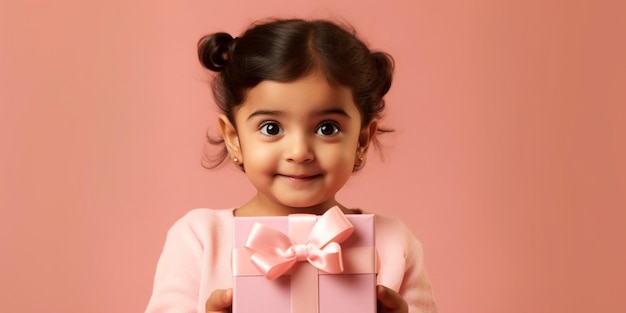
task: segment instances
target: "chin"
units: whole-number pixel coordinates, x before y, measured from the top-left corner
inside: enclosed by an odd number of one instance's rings
[[[281,201],[281,204],[287,207],[303,209],[314,207],[321,205],[324,202],[310,201]]]
[[[287,207],[300,209],[304,209],[316,206],[316,204],[303,203],[297,202],[299,203],[283,203],[283,205]]]

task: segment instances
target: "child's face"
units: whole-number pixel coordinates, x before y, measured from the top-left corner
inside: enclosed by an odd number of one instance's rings
[[[365,152],[376,124],[362,128],[361,116],[353,100],[352,94],[349,88],[330,85],[322,74],[313,74],[292,82],[263,81],[248,92],[246,100],[236,111],[234,116],[236,128],[223,116],[220,121],[227,146],[232,157],[236,157],[243,162],[247,176],[258,191],[258,195],[268,204],[284,208],[306,208],[317,207],[322,211],[336,204],[335,195],[344,185],[352,174],[356,159]]]

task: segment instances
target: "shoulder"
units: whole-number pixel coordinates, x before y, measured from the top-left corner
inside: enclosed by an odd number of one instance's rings
[[[398,237],[396,236],[404,237],[406,236],[413,237],[413,236],[408,228],[399,218],[391,216],[376,214],[375,217],[375,227],[377,235],[386,236],[391,236]]]
[[[377,246],[387,248],[383,250],[399,252],[402,251],[405,256],[422,252],[422,245],[405,224],[397,217],[375,214],[375,231]]]
[[[177,223],[195,223],[199,221],[216,221],[232,219],[233,213],[234,208],[226,209],[217,209],[201,208],[197,208],[189,211],[178,220]]]
[[[193,238],[206,238],[213,234],[223,233],[232,227],[233,209],[209,209],[204,208],[200,209],[192,209],[174,223],[168,232],[168,236],[181,236]]]

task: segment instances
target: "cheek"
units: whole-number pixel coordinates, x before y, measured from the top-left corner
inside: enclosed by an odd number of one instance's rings
[[[262,166],[269,164],[273,164],[276,159],[277,155],[276,151],[271,147],[267,145],[262,145],[251,142],[242,141],[242,151],[244,162],[248,166],[253,166],[257,167]]]
[[[341,170],[341,168],[346,168],[351,171],[354,163],[355,153],[349,149],[345,148],[346,149],[334,149],[320,155],[320,159],[323,159],[325,164],[329,167],[334,168]]]

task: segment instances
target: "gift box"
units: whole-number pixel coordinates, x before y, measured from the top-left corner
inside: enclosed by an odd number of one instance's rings
[[[255,217],[234,217],[233,264],[233,313],[344,313],[349,312],[376,313],[376,279],[377,261],[374,243],[374,216],[370,214],[354,214],[344,215],[339,208],[333,207],[321,216],[309,214],[294,214],[287,216]]]

